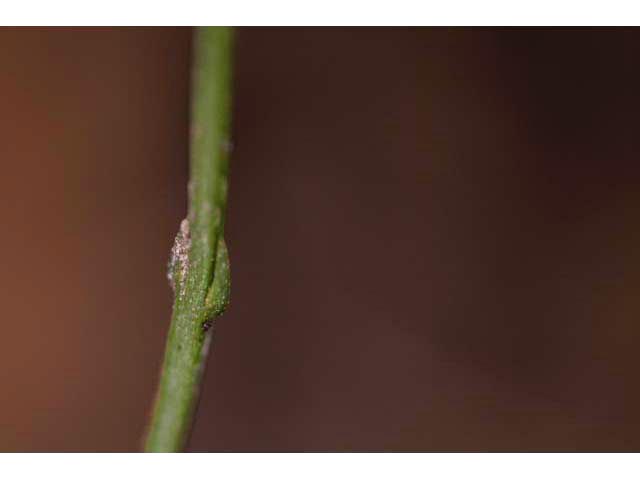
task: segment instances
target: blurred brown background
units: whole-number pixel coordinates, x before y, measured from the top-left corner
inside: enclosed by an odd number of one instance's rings
[[[227,236],[232,257],[233,293],[231,309],[219,325],[191,445],[193,451],[409,450],[638,450],[640,446],[639,322],[640,304],[640,138],[638,134],[640,30],[240,29],[237,35],[233,158]],[[170,314],[171,294],[164,275],[168,252],[186,207],[189,29],[0,29],[0,127],[2,250],[0,362],[0,451],[129,451],[138,449],[152,400]]]

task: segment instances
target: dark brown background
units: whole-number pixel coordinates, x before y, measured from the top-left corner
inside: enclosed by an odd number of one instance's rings
[[[640,448],[639,322],[640,304],[640,138],[638,134],[640,30],[242,29],[237,34],[235,133],[227,232],[233,267],[233,305],[219,327],[207,374],[191,450],[636,450]],[[0,451],[128,451],[137,449],[151,403],[169,319],[171,296],[164,274],[168,252],[186,207],[189,29],[1,29],[0,34],[0,127],[2,251],[0,362]]]

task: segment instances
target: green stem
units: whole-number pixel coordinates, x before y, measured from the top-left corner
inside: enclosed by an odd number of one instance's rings
[[[172,253],[169,275],[175,294],[172,318],[167,341],[164,361],[154,408],[146,439],[145,450],[151,452],[169,452],[182,451],[186,445],[193,421],[203,369],[213,333],[212,322],[214,316],[222,313],[226,305],[229,290],[228,263],[223,239],[227,192],[228,155],[230,148],[231,67],[232,29],[224,27],[197,27],[194,34],[194,59],[192,83],[189,204],[188,217],[182,222]]]

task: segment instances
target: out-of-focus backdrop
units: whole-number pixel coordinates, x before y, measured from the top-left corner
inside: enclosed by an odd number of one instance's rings
[[[219,323],[190,449],[196,451],[527,450],[638,450],[640,446],[640,294],[640,137],[638,133],[640,30],[339,29],[239,29],[236,44],[234,135],[227,234],[232,261],[232,307]],[[168,253],[186,206],[190,29],[0,29],[0,201],[2,269],[0,284],[0,451],[130,451],[138,449],[152,401],[170,315],[171,293],[164,276]]]

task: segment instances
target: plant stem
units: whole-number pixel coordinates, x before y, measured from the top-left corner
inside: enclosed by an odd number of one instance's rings
[[[175,294],[173,310],[159,386],[144,448],[149,452],[175,452],[184,450],[190,432],[197,403],[201,379],[213,331],[212,316],[221,313],[220,298],[216,298],[216,308],[212,308],[212,292],[223,283],[228,295],[228,278],[220,278],[229,274],[223,237],[227,192],[228,159],[230,147],[231,75],[233,29],[225,27],[198,27],[194,30],[190,142],[190,173],[188,218],[182,222],[172,253],[169,275]]]

